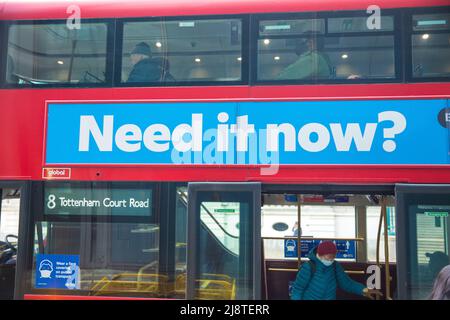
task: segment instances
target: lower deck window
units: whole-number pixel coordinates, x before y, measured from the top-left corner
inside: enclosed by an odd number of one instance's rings
[[[159,223],[102,223],[80,222],[51,222],[45,221],[36,223],[35,248],[36,269],[32,276],[32,282],[36,288],[53,289],[77,289],[89,292],[90,295],[99,295],[115,293],[139,292],[144,286],[148,289],[153,286],[153,293],[158,293],[159,282],[164,282],[165,278],[159,274]],[[70,271],[70,263],[75,264],[74,270]],[[46,275],[42,274],[47,270],[52,273]],[[42,242],[40,242],[40,232],[42,236]]]
[[[171,235],[175,238],[175,224],[172,232],[167,228],[161,229],[160,209],[155,205],[155,201],[159,201],[158,190],[152,183],[46,183],[42,192],[44,205],[41,212],[37,214],[34,227],[34,241],[33,264],[31,278],[33,290],[50,290],[59,294],[104,295],[159,297],[185,296],[184,283],[185,261],[177,256],[176,248],[184,249],[168,239]],[[176,259],[168,258],[168,253],[172,254]],[[185,239],[176,239],[181,243],[185,243]],[[177,203],[176,211],[180,211]],[[173,244],[172,250],[169,244]]]

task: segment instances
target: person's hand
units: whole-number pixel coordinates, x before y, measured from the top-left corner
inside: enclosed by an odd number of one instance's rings
[[[374,300],[376,296],[380,297],[384,296],[383,295],[379,290],[375,289],[364,288],[363,291],[363,295],[373,300]]]

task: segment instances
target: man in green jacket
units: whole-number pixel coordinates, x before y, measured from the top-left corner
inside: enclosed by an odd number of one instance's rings
[[[311,37],[297,40],[295,50],[298,57],[297,61],[285,68],[277,77],[278,80],[296,80],[308,79],[306,80],[315,79],[328,79],[331,74],[331,70],[327,56],[320,52],[323,46],[322,39],[317,37],[314,33],[309,33]]]
[[[307,262],[303,263],[293,285],[291,299],[294,300],[336,300],[336,288],[338,287],[347,292],[362,296],[369,294],[369,289],[357,282],[353,280],[345,273],[343,268],[339,263],[334,260],[337,252],[337,249],[334,243],[330,241],[323,241],[309,253],[309,258],[311,262]]]

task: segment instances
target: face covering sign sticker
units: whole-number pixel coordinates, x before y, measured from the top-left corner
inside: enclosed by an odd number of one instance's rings
[[[79,255],[67,255],[45,254],[37,254],[36,259],[35,286],[36,288],[55,289],[65,289],[67,290],[80,289],[80,280]]]

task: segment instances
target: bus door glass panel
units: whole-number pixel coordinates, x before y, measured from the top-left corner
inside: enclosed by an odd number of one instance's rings
[[[14,299],[14,288],[17,254],[18,233],[20,201],[20,189],[0,189],[0,299],[5,300]]]
[[[430,295],[435,280],[442,268],[450,264],[449,253],[449,247],[450,235],[448,230],[450,210],[450,186],[435,186],[431,187],[421,186],[412,187],[403,185],[397,188],[399,195],[398,206],[402,213],[397,222],[398,227],[399,249],[403,252],[401,261],[399,261],[399,277],[403,277],[404,286],[400,286],[399,299],[427,299]]]
[[[257,299],[259,295],[259,281],[255,281],[258,274],[260,260],[256,258],[260,253],[259,240],[255,240],[260,230],[259,226],[260,198],[260,187],[259,183],[241,184],[231,184],[195,183],[188,186],[189,201],[188,214],[188,278],[187,299]]]

